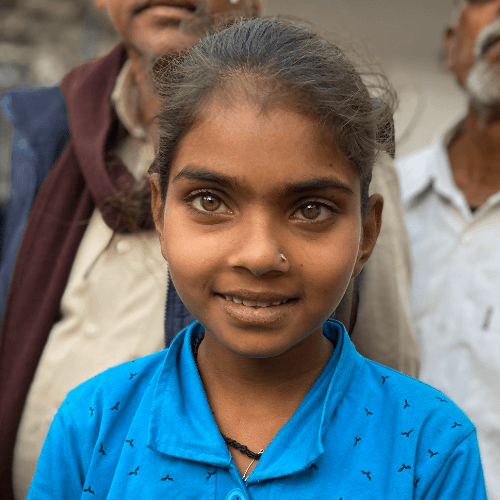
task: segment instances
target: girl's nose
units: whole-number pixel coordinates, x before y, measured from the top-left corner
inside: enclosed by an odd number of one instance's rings
[[[235,269],[246,269],[256,276],[273,275],[279,275],[288,271],[290,267],[290,263],[289,259],[286,255],[286,246],[282,236],[282,232],[272,220],[267,220],[263,218],[254,218],[245,224],[241,224],[238,230],[238,235],[235,239],[235,243],[228,259],[229,265]]]

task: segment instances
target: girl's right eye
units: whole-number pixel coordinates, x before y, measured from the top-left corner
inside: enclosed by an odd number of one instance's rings
[[[191,197],[190,202],[194,208],[201,212],[210,213],[229,213],[230,211],[226,205],[216,196],[214,194],[205,192]]]

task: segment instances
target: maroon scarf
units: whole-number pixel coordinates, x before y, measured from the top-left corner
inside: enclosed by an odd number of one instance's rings
[[[12,468],[13,450],[24,403],[39,360],[51,329],[60,316],[60,300],[65,289],[75,256],[93,210],[97,205],[107,225],[116,230],[121,224],[121,212],[110,200],[132,187],[133,179],[124,166],[116,161],[106,163],[105,154],[117,133],[117,120],[110,104],[110,96],[115,84],[115,80],[126,58],[125,49],[119,45],[106,57],[75,69],[64,78],[61,86],[66,102],[70,132],[70,141],[52,168],[37,196],[31,211],[14,270],[11,287],[5,310],[0,345],[0,498],[7,500],[13,499],[12,484]]]

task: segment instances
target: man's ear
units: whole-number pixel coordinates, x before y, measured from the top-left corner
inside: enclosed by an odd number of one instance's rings
[[[164,204],[161,198],[160,190],[159,177],[159,173],[152,173],[149,178],[151,186],[151,206],[153,218],[156,230],[160,240],[160,243],[163,243],[163,234],[164,228],[163,224]]]
[[[454,64],[456,47],[457,39],[456,40],[457,32],[457,28],[451,26],[446,29],[443,41],[443,48],[445,56],[445,64],[448,71],[454,72]]]
[[[356,277],[361,271],[366,262],[370,256],[373,250],[380,232],[382,223],[383,197],[379,194],[373,194],[369,199],[366,214],[362,223],[362,237],[359,248],[357,260],[354,269],[352,277]]]

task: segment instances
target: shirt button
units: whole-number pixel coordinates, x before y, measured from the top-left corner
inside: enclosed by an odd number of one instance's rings
[[[473,236],[469,234],[467,234],[462,237],[462,243],[467,245],[473,242]]]
[[[244,493],[240,488],[237,488],[232,490],[227,494],[225,500],[246,500]]]
[[[124,253],[130,250],[130,243],[126,242],[128,241],[121,240],[117,243],[116,248],[119,253]]]
[[[99,325],[92,323],[90,323],[86,325],[85,330],[86,334],[90,337],[96,337],[98,336],[100,332],[100,328]]]

